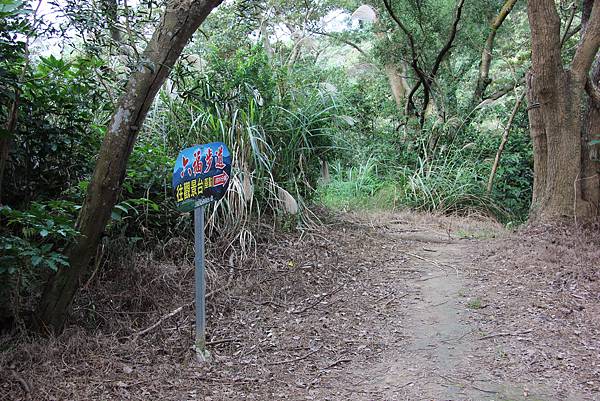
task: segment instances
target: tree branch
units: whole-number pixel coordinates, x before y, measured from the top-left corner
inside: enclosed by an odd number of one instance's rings
[[[411,50],[411,54],[414,62],[418,59],[418,54],[416,50],[414,37],[401,21],[396,15],[391,5],[391,0],[383,0],[384,5],[390,16],[404,33],[407,37],[409,42],[409,46]]]
[[[391,0],[383,0],[385,8],[390,16],[404,33],[407,36],[412,59],[410,63],[411,66],[418,78],[418,82],[414,85],[407,98],[405,113],[407,115],[411,115],[415,108],[413,97],[414,95],[422,84],[424,87],[424,99],[427,99],[427,104],[429,101],[429,92],[430,88],[428,84],[428,79],[426,74],[419,66],[418,61],[419,55],[416,48],[414,37],[401,21],[396,15],[391,5]],[[424,106],[423,111],[426,110]]]
[[[517,0],[507,0],[492,23],[481,57],[479,73],[471,104],[474,106],[483,100],[484,93],[488,86],[492,82],[489,75],[495,38],[498,30],[513,8]]]
[[[447,41],[439,52],[429,75],[423,83],[425,88],[421,119],[421,127],[424,123],[425,111],[429,105],[431,93],[431,85],[435,78],[443,60],[450,50],[456,37],[456,35],[462,12],[462,9],[464,5],[464,0],[458,0],[452,25]]]
[[[407,37],[412,58],[411,65],[418,78],[418,80],[409,93],[407,100],[405,111],[407,115],[412,114],[415,107],[413,98],[418,89],[423,85],[423,104],[421,108],[420,119],[421,126],[424,122],[425,112],[430,102],[431,96],[431,86],[440,67],[442,62],[452,47],[454,40],[455,40],[465,0],[458,0],[451,29],[447,39],[444,45],[437,54],[435,61],[429,73],[427,73],[420,67],[418,62],[419,56],[415,43],[414,37],[402,22],[396,15],[391,5],[391,0],[383,0],[386,10],[390,16]]]
[[[584,21],[582,24],[583,31],[581,39],[576,51],[571,67],[571,70],[581,82],[587,81],[588,72],[597,53],[600,47],[600,2],[594,2],[588,20],[585,21],[585,14],[582,18]]]
[[[348,45],[350,46],[366,57],[368,57],[367,53],[361,48],[358,45],[351,41],[330,33],[320,31],[316,30],[309,30],[309,32],[320,35],[328,37]]]
[[[499,99],[515,89],[525,83],[525,76],[522,76],[521,78],[507,85],[490,95],[484,98],[483,101],[476,107],[481,107],[485,102],[486,104]]]
[[[600,88],[594,84],[590,78],[588,78],[585,85],[585,89],[590,98],[593,105],[596,109],[600,110]]]
[[[440,51],[437,56],[430,75],[432,80],[433,80],[445,56],[451,48],[456,36],[459,21],[461,17],[464,0],[458,0],[458,3],[455,12],[454,20],[452,26],[449,36],[444,46]]]
[[[451,48],[456,36],[459,21],[461,17],[464,0],[458,0],[458,1],[452,26],[449,36],[445,44],[439,52],[429,75],[423,82],[424,88],[425,88],[423,100],[422,113],[420,117],[420,125],[423,126],[425,116],[425,112],[429,104],[431,95],[431,86],[436,76],[440,66],[446,55]]]
[[[581,31],[581,24],[579,24],[569,32],[565,32],[566,36],[564,40],[564,43],[576,34]],[[560,45],[562,46],[565,44],[563,43]]]
[[[570,28],[577,10],[577,4],[575,1],[571,4],[570,9],[571,7],[571,13],[569,19],[565,28],[565,30],[561,39],[561,45],[560,43],[561,49],[564,45],[564,44],[568,38]]]
[[[522,102],[526,94],[526,90],[525,89],[521,95],[518,98],[513,109],[508,121],[507,125],[504,130],[502,137],[501,142],[497,151],[493,166],[488,180],[487,188],[487,192],[489,195],[492,191],[493,183],[500,161],[504,148],[508,140],[509,134],[515,118]]]

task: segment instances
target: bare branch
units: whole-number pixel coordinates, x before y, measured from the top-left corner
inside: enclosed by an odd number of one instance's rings
[[[497,151],[492,169],[488,180],[487,189],[487,194],[491,193],[493,187],[493,183],[500,161],[504,148],[508,140],[509,134],[515,118],[522,102],[526,94],[526,90],[525,89],[521,95],[518,98],[513,109],[508,121],[507,125],[504,130],[502,137],[501,142]]]
[[[461,17],[464,0],[459,0],[456,8],[455,13],[454,19],[450,33],[448,38],[445,44],[438,54],[430,74],[432,80],[434,78],[444,58],[448,52],[451,48],[456,36],[459,21]]]
[[[518,332],[504,332],[496,333],[482,337],[479,338],[479,340],[484,340],[497,337],[512,336],[520,336],[531,333],[533,330],[531,329],[530,329]]]
[[[358,45],[351,41],[334,34],[316,30],[309,30],[309,32],[320,35],[328,37],[348,45],[352,47],[364,56],[368,57],[367,53],[361,48]]]
[[[522,76],[521,78],[507,85],[490,95],[484,98],[482,102],[477,106],[479,108],[485,104],[487,104],[499,99],[515,89],[525,83],[525,76]]]
[[[570,29],[575,15],[577,10],[577,4],[575,1],[571,4],[570,9],[571,7],[571,13],[569,19],[565,28],[565,30],[561,39],[561,45],[560,43],[561,49],[564,45],[564,44],[568,38],[569,32]]]

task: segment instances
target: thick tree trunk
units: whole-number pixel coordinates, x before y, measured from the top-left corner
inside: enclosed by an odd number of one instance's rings
[[[583,125],[581,133],[582,161],[582,176],[581,185],[582,197],[594,208],[593,212],[598,215],[600,204],[600,144],[591,142],[600,140],[600,105],[590,98],[588,102],[584,117]],[[594,87],[600,86],[600,53],[597,53],[588,78]],[[584,1],[582,24],[586,30],[592,10],[593,0]]]
[[[111,212],[117,200],[126,171],[127,163],[139,130],[156,95],[185,46],[199,26],[213,9],[220,4],[222,0],[174,0],[168,2],[161,21],[143,54],[138,68],[131,76],[109,124],[88,189],[76,226],[82,235],[67,250],[70,266],[57,272],[48,282],[36,312],[36,323],[42,332],[60,332],[64,326],[68,310],[77,289],[89,274],[89,263],[100,237],[110,217]]]
[[[534,176],[532,200],[530,213],[532,217],[536,217],[546,190],[547,164],[548,153],[546,132],[543,118],[537,98],[532,88],[533,75],[530,70],[527,75],[527,100],[529,105],[528,110],[529,123],[533,149],[534,165]]]
[[[594,207],[596,215],[598,215],[598,207],[600,207],[600,144],[596,141],[600,141],[600,106],[596,104],[590,99],[588,103],[583,126],[582,135],[582,164],[583,178],[581,182],[582,197],[586,200]],[[597,55],[591,75],[592,81],[596,86],[600,85],[600,54]]]
[[[589,123],[584,124],[582,112],[588,103],[585,87],[591,65],[600,45],[600,4],[596,4],[592,10],[587,28],[577,49],[570,69],[564,69],[561,63],[560,39],[560,20],[553,0],[528,0],[528,11],[532,40],[532,67],[528,79],[528,90],[530,129],[534,147],[534,171],[535,177],[531,219],[536,220],[554,220],[565,216],[584,217],[596,216],[597,210],[597,201],[587,198],[582,190],[584,184],[594,186],[586,168],[588,156],[584,150],[583,138],[588,138]]]
[[[600,179],[599,175],[600,171],[600,145],[591,143],[594,139],[596,141],[600,140],[600,109],[590,103],[585,118],[581,137],[582,155],[582,169],[581,190],[583,199],[587,201],[592,209],[592,213],[597,216],[599,211],[600,203]]]

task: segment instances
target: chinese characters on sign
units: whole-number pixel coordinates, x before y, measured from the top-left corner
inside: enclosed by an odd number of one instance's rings
[[[232,156],[224,143],[216,142],[192,146],[181,151],[176,161],[173,172],[172,185],[178,209],[182,211],[194,210],[195,254],[195,281],[196,313],[196,338],[195,345],[199,360],[205,361],[209,355],[206,349],[205,272],[204,249],[204,206],[214,201],[220,200],[226,194],[230,181]]]
[[[173,187],[178,208],[186,211],[205,204],[221,199],[225,194],[229,185],[231,170],[231,155],[225,144],[218,142],[201,145],[196,145],[181,151],[176,162],[173,174]]]

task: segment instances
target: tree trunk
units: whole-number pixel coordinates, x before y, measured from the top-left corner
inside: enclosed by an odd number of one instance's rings
[[[547,140],[543,117],[540,111],[540,104],[538,103],[534,94],[532,85],[533,79],[533,73],[529,71],[526,78],[527,82],[527,100],[529,105],[528,110],[528,114],[530,130],[530,135],[532,140],[534,164],[534,180],[533,185],[531,209],[530,213],[532,217],[536,216],[542,199],[546,189],[547,165],[547,159],[548,155],[547,146]]]
[[[600,105],[591,98],[588,101],[584,117],[583,126],[581,133],[582,159],[582,174],[581,189],[583,198],[587,200],[594,209],[593,211],[597,216],[600,205],[600,144],[591,142],[600,140]],[[593,86],[597,88],[600,83],[600,53],[597,53],[588,78]],[[584,1],[582,20],[582,25],[587,29],[592,10],[593,1]]]
[[[490,174],[488,181],[487,188],[487,192],[488,194],[492,192],[495,175],[499,166],[502,154],[506,145],[514,119],[524,98],[526,93],[524,91],[516,101],[515,105],[504,130],[499,147],[497,151],[496,155]]]
[[[117,0],[102,0],[100,4],[107,20],[108,27],[112,40],[120,46],[122,40],[121,33],[118,27],[118,5]]]
[[[517,0],[506,0],[500,11],[492,23],[481,57],[479,73],[471,105],[473,110],[483,99],[484,94],[487,87],[492,81],[489,77],[489,72],[491,64],[493,50],[496,33],[513,8]]]
[[[137,136],[155,96],[162,85],[183,49],[199,26],[213,9],[220,4],[223,0],[173,0],[168,2],[160,23],[142,55],[139,67],[129,78],[125,91],[119,101],[110,122],[98,156],[93,176],[89,184],[87,195],[75,226],[82,235],[66,251],[71,266],[61,269],[48,281],[36,312],[36,323],[40,331],[58,333],[63,329],[69,307],[77,289],[89,274],[89,263],[101,235],[110,217],[111,212],[117,200],[126,171],[127,162]]]
[[[266,26],[266,22],[267,21],[263,20],[260,25],[260,34],[267,57],[270,63],[273,63],[274,53]]]
[[[403,111],[403,102],[406,95],[405,87],[403,82],[403,78],[398,71],[395,65],[391,64],[387,64],[384,68],[386,75],[387,75],[391,91],[398,109]]]
[[[569,69],[564,69],[561,63],[560,38],[560,20],[553,0],[528,0],[528,11],[532,40],[532,65],[528,80],[528,90],[530,129],[534,147],[534,188],[531,219],[535,221],[555,220],[562,217],[591,217],[597,214],[597,200],[590,199],[583,189],[584,185],[596,186],[586,167],[589,159],[584,142],[589,136],[589,122],[584,124],[585,119],[582,112],[589,103],[585,88],[591,66],[600,45],[600,4],[596,3],[593,8],[588,23]]]

